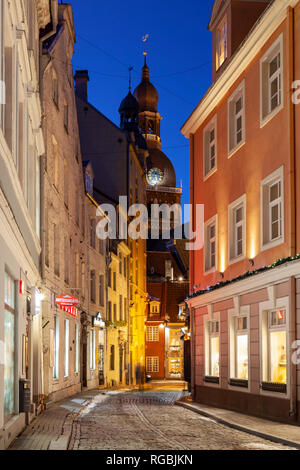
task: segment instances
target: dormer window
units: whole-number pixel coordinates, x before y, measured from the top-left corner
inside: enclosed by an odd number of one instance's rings
[[[216,38],[216,70],[218,70],[225,61],[227,57],[227,18],[225,17],[222,21],[217,29]]]
[[[152,315],[159,314],[160,312],[160,302],[155,301],[151,301],[150,304],[150,314]]]

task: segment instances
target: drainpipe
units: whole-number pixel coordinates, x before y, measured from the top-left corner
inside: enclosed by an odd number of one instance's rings
[[[195,382],[195,366],[196,368],[195,359],[195,309],[194,307],[190,307],[190,318],[191,338],[190,350],[191,358],[191,388],[192,398],[194,402],[196,397]]]
[[[195,174],[194,167],[194,135],[190,133],[190,202],[192,205],[192,221],[190,221],[190,226],[192,230],[193,232],[195,227],[194,213],[195,215],[194,204],[194,172]],[[190,253],[189,257],[190,263],[190,288],[191,294],[193,291],[193,287],[195,282],[194,263],[194,251],[191,250]]]
[[[297,239],[296,238],[296,170],[296,148],[295,115],[295,105],[292,100],[292,95],[293,91],[292,84],[295,80],[294,76],[295,72],[295,42],[294,19],[294,9],[289,6],[288,14],[289,38],[288,42],[289,48],[289,76],[290,80],[289,87],[290,91],[289,96],[290,101],[289,105],[290,113],[290,172],[289,176],[290,198],[290,221],[291,219],[290,234],[291,239],[290,242],[289,256],[295,256],[296,252]],[[296,281],[293,276],[289,281],[290,311],[290,344],[291,346],[296,339],[296,334],[297,328],[296,321]],[[297,415],[297,366],[291,362],[290,371],[291,376],[290,381],[291,386],[290,393],[290,408],[289,415],[295,419]]]

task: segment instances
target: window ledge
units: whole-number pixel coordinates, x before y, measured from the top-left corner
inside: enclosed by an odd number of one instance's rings
[[[210,170],[207,174],[203,176],[203,182],[204,182],[214,174],[217,170],[218,169],[217,166],[216,167]]]
[[[216,268],[217,267],[213,267],[209,269],[204,271],[204,275],[206,275],[214,273],[217,271]]]
[[[263,390],[275,392],[282,393],[286,394],[287,390],[287,385],[283,383],[266,382],[262,382],[261,385],[261,389]]]
[[[282,237],[278,239],[271,242],[266,243],[261,246],[261,250],[259,251],[265,251],[272,248],[282,244],[285,242],[284,237]]]
[[[281,105],[276,108],[271,112],[264,117],[265,118],[261,117],[260,125],[260,128],[262,128],[271,120],[283,109],[283,102]]]
[[[211,376],[205,376],[204,378],[204,382],[210,383],[214,383],[219,384],[219,377]]]
[[[237,145],[232,149],[229,151],[228,155],[228,159],[229,159],[241,149],[245,144],[245,140],[242,141],[242,142]]]
[[[240,379],[231,378],[228,382],[229,385],[232,386],[248,388],[248,380]]]
[[[244,254],[243,255],[233,258],[229,260],[229,265],[232,265],[241,261],[244,261],[246,258]]]

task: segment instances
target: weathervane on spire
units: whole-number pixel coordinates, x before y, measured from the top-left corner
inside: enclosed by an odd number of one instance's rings
[[[131,66],[128,68],[129,72],[129,91],[131,92],[132,75],[132,73],[133,67]]]
[[[146,43],[149,38],[149,34],[145,34],[147,35],[143,36],[142,40],[145,44],[145,49],[143,53],[143,54],[145,58],[145,62],[146,64],[147,51],[146,47]]]

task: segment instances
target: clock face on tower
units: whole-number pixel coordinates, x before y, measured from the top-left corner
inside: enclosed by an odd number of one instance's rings
[[[163,181],[163,173],[160,169],[156,168],[153,168],[148,171],[147,178],[148,183],[152,186],[155,186],[159,184]]]

